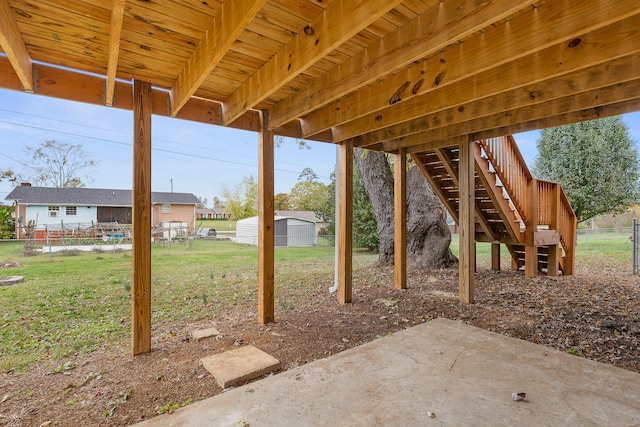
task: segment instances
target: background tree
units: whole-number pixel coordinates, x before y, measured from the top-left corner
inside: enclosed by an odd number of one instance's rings
[[[243,181],[231,189],[224,189],[224,196],[226,200],[225,213],[230,215],[233,220],[238,220],[254,216],[258,214],[258,184],[253,175],[243,178]]]
[[[199,203],[195,206],[198,208],[206,208],[208,201],[209,200],[205,197],[198,197]]]
[[[0,169],[0,182],[5,181],[16,183],[19,178],[19,177],[13,170],[9,169]]]
[[[457,264],[457,259],[450,251],[451,234],[446,222],[446,216],[443,206],[433,192],[419,168],[413,166],[407,172],[407,258],[413,267],[426,269],[448,267]],[[390,165],[385,154],[378,152],[361,150],[357,148],[354,152],[354,159],[370,199],[376,217],[379,240],[379,262],[387,264],[394,264],[394,183]]]
[[[352,223],[354,244],[362,248],[366,248],[372,251],[376,251],[379,249],[380,241],[378,233],[376,217],[373,208],[372,204],[366,191],[364,183],[357,168],[354,168],[353,179],[353,216]]]
[[[533,170],[534,175],[540,178],[561,183],[580,223],[600,214],[622,212],[639,198],[638,183],[640,168],[637,151],[634,141],[630,138],[627,126],[619,116],[578,123],[543,130],[540,137],[537,141],[538,155],[535,160]]]
[[[216,208],[224,207],[224,203],[216,196],[214,196],[213,201],[213,207]]]
[[[12,219],[13,208],[12,206],[0,205],[0,239],[11,239],[15,237],[15,222],[13,218]]]
[[[30,146],[25,147],[25,156],[24,167],[29,171],[29,175],[14,174],[13,181],[22,180],[28,180],[39,186],[49,186],[58,188],[73,187],[85,187],[85,181],[90,179],[87,171],[96,166],[96,161],[89,159],[81,144],[75,145],[53,140],[48,140],[36,147]]]
[[[286,193],[279,193],[274,195],[274,209],[279,210],[289,210],[289,195]]]
[[[297,182],[291,190],[289,196],[289,208],[293,210],[306,210],[315,212],[320,216],[326,205],[327,199],[333,197],[329,192],[328,186],[318,180],[318,177],[313,170],[309,168],[305,168],[300,175]]]

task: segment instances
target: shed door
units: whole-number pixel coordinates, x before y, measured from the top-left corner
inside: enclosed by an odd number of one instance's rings
[[[284,220],[279,220],[274,222],[274,235],[275,233],[274,242],[276,247],[283,246],[287,246],[287,219],[282,219]]]

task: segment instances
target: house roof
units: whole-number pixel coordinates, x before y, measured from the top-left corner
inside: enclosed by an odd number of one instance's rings
[[[410,154],[430,146],[457,146],[461,140],[486,138],[640,110],[640,81],[637,71],[640,55],[640,3],[636,0],[592,0],[570,1],[528,0],[458,1],[427,0],[221,0],[191,1],[61,0],[33,1],[7,0],[0,3],[0,87],[129,110],[133,109],[132,81],[150,83],[153,114],[255,131],[262,127],[258,110],[267,111],[265,126],[277,135],[331,142],[353,141],[356,146],[393,153],[405,147]]]
[[[274,215],[290,218],[299,219],[305,221],[317,223],[323,223],[324,221],[316,216],[315,212],[311,211],[286,210],[276,210]]]
[[[20,186],[13,189],[5,198],[5,200],[17,200],[23,204],[58,205],[79,205],[102,206],[132,206],[132,190],[110,189],[84,188],[59,188],[24,186]],[[188,193],[152,192],[152,204],[158,204],[162,203],[194,205],[200,202],[195,195]]]

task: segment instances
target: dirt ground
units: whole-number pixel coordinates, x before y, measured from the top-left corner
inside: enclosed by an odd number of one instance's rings
[[[93,353],[59,361],[45,361],[22,374],[0,373],[0,425],[17,426],[120,426],[137,422],[222,392],[200,362],[200,358],[248,344],[256,346],[280,360],[284,371],[438,317],[445,317],[613,365],[640,373],[640,279],[629,274],[580,266],[575,276],[554,278],[541,276],[530,280],[525,279],[522,272],[478,270],[475,305],[462,305],[457,300],[457,270],[439,270],[426,275],[417,273],[410,274],[408,290],[393,289],[393,270],[388,267],[374,267],[354,275],[353,303],[341,307],[322,284],[305,300],[276,314],[276,324],[257,325],[255,301],[231,307],[225,317],[213,317],[205,321],[158,326],[153,331],[153,352],[132,359],[126,345],[104,347]],[[194,342],[189,339],[189,331],[214,326],[223,334],[219,339],[210,338]],[[58,373],[51,373],[53,367],[59,366]]]

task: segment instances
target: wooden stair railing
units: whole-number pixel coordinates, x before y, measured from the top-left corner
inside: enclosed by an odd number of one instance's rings
[[[558,183],[535,179],[530,172],[512,136],[477,141],[474,148],[475,177],[476,197],[474,211],[476,222],[475,237],[477,241],[506,244],[511,254],[514,267],[518,268],[524,265],[526,276],[531,277],[546,266],[549,275],[556,275],[559,267],[566,274],[573,274],[575,254],[576,218],[564,192]],[[457,223],[459,216],[458,170],[459,152],[457,147],[430,150],[412,154],[413,160],[422,171],[435,192]]]
[[[558,257],[554,250],[550,250],[548,255],[549,259],[548,264],[549,271],[558,268],[551,264],[559,264],[565,274],[573,274],[575,255],[575,244],[577,219],[560,184],[534,178],[527,167],[514,139],[510,136],[492,138],[478,141],[513,204],[524,221],[525,229],[525,245],[531,248],[545,246],[561,245],[564,255]],[[529,262],[527,275],[535,275],[535,270],[530,270],[537,267],[538,262]],[[531,255],[534,249],[528,249]]]

